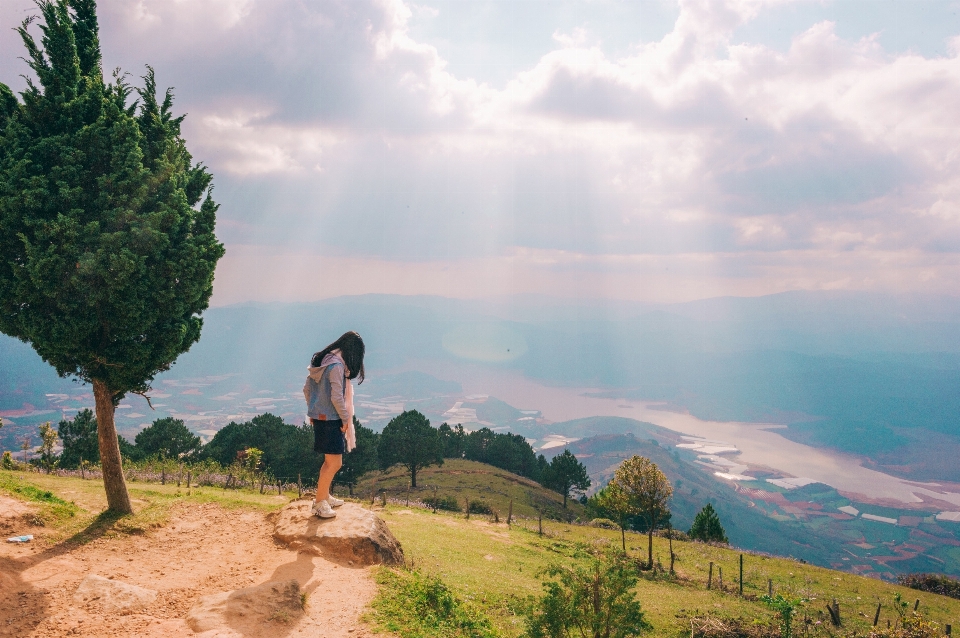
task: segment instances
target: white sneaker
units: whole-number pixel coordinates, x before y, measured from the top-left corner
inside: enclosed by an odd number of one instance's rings
[[[326,501],[330,506],[334,508],[342,506],[344,503],[344,501],[336,498],[331,494]]]
[[[336,516],[336,514],[332,509],[330,505],[327,501],[324,500],[320,501],[316,501],[313,506],[312,510],[312,514],[320,518],[331,518]]]

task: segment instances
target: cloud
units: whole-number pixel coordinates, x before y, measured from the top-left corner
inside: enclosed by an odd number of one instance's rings
[[[190,149],[215,172],[223,239],[279,278],[280,253],[307,254],[314,250],[347,261],[368,275],[347,278],[364,291],[388,282],[399,290],[460,293],[462,282],[441,272],[469,278],[473,268],[500,274],[468,285],[474,293],[537,289],[603,290],[623,296],[713,292],[751,294],[797,287],[950,287],[960,243],[960,112],[948,106],[960,101],[960,48],[945,57],[887,53],[873,36],[845,41],[830,21],[811,22],[782,51],[734,39],[734,32],[779,2],[752,0],[682,0],[674,29],[661,38],[611,53],[591,27],[558,30],[537,61],[498,88],[451,72],[435,45],[412,37],[411,22],[437,18],[436,9],[392,0],[192,0],[101,1],[100,7],[105,64],[136,73],[148,62],[157,68],[159,81],[177,86],[178,107],[190,113],[184,128]],[[0,42],[0,79],[16,86],[20,51],[7,40]],[[0,23],[22,15],[29,1],[17,0],[0,8]],[[217,282],[232,282],[243,267],[229,256]],[[372,268],[393,269],[378,280]],[[522,263],[515,272],[497,265]]]

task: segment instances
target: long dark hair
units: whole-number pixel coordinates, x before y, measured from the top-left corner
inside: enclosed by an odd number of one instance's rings
[[[311,365],[317,367],[321,365],[324,357],[336,349],[340,349],[343,360],[349,370],[349,379],[359,379],[358,384],[362,383],[365,377],[364,364],[365,345],[360,335],[353,331],[348,331],[324,349],[314,354],[311,360]]]

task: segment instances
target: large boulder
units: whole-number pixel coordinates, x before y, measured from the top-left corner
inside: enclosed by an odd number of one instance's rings
[[[186,619],[188,625],[196,634],[218,629],[231,628],[240,631],[240,635],[258,635],[264,623],[273,621],[283,624],[299,618],[303,614],[304,600],[301,596],[300,584],[295,580],[287,581],[272,581],[255,586],[201,597],[188,613]]]
[[[78,603],[94,603],[107,612],[131,612],[138,611],[154,602],[157,596],[156,591],[91,574],[86,577],[80,584],[74,595],[74,600]]]
[[[337,563],[361,566],[376,564],[402,564],[404,560],[402,548],[383,520],[370,511],[348,502],[336,510],[338,516],[328,519],[317,518],[311,514],[312,501],[298,500],[281,509],[275,525],[274,538],[292,548],[318,555]]]

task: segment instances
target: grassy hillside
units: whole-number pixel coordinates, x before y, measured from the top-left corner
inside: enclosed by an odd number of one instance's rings
[[[880,600],[882,621],[895,618],[891,604],[894,593],[901,592],[907,600],[920,599],[921,608],[931,620],[956,625],[960,620],[960,601],[906,589],[885,582],[821,568],[786,559],[745,555],[744,598],[738,596],[736,578],[740,552],[696,543],[674,542],[674,551],[678,556],[677,577],[642,578],[636,591],[656,636],[689,636],[691,617],[709,614],[719,617],[766,622],[773,620],[773,613],[755,598],[767,592],[768,579],[772,579],[775,592],[809,599],[801,612],[815,621],[828,622],[824,605],[835,598],[839,603],[846,630],[866,630]],[[483,608],[504,636],[520,636],[523,625],[521,611],[529,597],[542,593],[539,572],[551,562],[581,561],[579,549],[604,543],[620,544],[619,532],[546,521],[544,537],[538,535],[535,521],[523,521],[511,527],[475,517],[469,521],[457,516],[391,505],[380,513],[402,544],[408,560],[423,571],[439,576],[458,596]],[[710,561],[715,564],[714,583],[722,566],[725,591],[705,590]],[[643,555],[646,550],[646,537],[628,532],[627,543],[631,555]],[[654,554],[665,563],[670,553],[665,540],[655,539]]]
[[[548,517],[565,519],[577,517],[583,513],[583,506],[570,499],[564,511],[562,495],[544,488],[534,481],[482,463],[459,459],[447,459],[442,466],[430,467],[418,472],[418,488],[409,492],[409,499],[415,501],[434,496],[455,498],[462,510],[466,499],[482,502],[498,513],[501,518],[506,519],[512,500],[514,515],[535,518],[540,510]],[[355,495],[369,502],[374,492],[385,490],[389,498],[406,500],[408,496],[409,474],[401,468],[397,467],[385,473],[377,472],[367,476],[354,490]]]
[[[459,597],[489,616],[502,637],[517,638],[523,631],[523,610],[541,590],[540,571],[552,562],[570,563],[584,560],[584,549],[621,541],[618,532],[546,520],[542,537],[533,518],[521,518],[512,526],[492,523],[489,516],[474,516],[467,521],[462,514],[437,513],[392,502],[384,509],[376,508],[403,545],[409,564],[428,574],[439,576]],[[866,630],[878,600],[882,602],[881,622],[893,617],[892,598],[897,591],[910,601],[920,598],[920,608],[933,621],[956,624],[960,621],[960,601],[909,590],[876,580],[811,566],[787,559],[746,555],[743,599],[737,594],[736,579],[739,551],[698,544],[675,542],[677,576],[642,577],[636,591],[656,636],[689,636],[691,618],[706,614],[725,619],[737,618],[748,623],[773,621],[772,612],[754,599],[765,591],[770,578],[776,592],[809,599],[801,612],[815,622],[825,620],[824,602],[836,599],[840,604],[846,630]],[[100,482],[61,477],[0,471],[0,493],[40,504],[48,533],[39,543],[79,542],[119,534],[137,534],[165,524],[170,507],[179,502],[215,502],[228,507],[275,511],[291,497],[207,488],[189,492],[175,485],[129,484],[138,515],[118,520],[97,514],[105,505]],[[513,496],[516,512],[533,512],[518,504],[525,490],[532,490],[533,498],[549,496],[495,469],[466,461],[449,462],[430,480],[460,494],[484,491],[488,504]],[[628,532],[627,547],[633,556],[645,554],[647,537]],[[666,540],[655,539],[654,556],[666,565],[669,554]],[[714,562],[714,589],[707,592],[705,585],[710,562]],[[716,589],[720,567],[723,571],[724,591]],[[389,475],[380,479],[386,481],[398,479]]]

